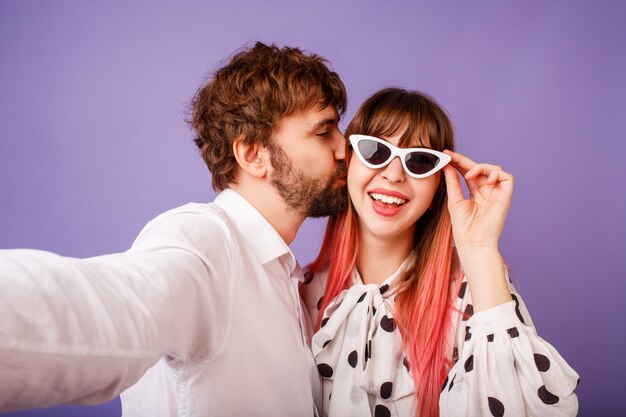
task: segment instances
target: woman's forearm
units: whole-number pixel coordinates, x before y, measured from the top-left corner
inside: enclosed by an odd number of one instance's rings
[[[506,281],[504,263],[497,247],[490,247],[462,247],[457,249],[463,270],[467,278],[472,297],[474,312],[478,312],[507,302],[512,300]]]

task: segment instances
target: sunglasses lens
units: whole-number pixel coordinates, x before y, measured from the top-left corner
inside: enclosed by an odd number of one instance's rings
[[[373,165],[380,165],[387,161],[391,154],[391,150],[386,146],[382,144],[372,140],[362,140],[358,142],[358,150],[362,157],[369,163]]]
[[[436,156],[428,153],[422,152],[412,152],[406,156],[405,162],[407,167],[412,173],[420,175],[425,174],[432,170],[437,166],[439,162],[439,158]]]

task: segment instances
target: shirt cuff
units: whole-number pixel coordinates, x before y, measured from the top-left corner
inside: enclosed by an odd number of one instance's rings
[[[514,300],[495,306],[474,314],[468,321],[467,324],[471,329],[472,335],[479,337],[501,331],[504,331],[523,324],[516,315],[515,309],[516,305]]]

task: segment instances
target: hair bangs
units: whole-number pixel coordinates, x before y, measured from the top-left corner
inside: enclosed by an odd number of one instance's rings
[[[389,137],[401,132],[399,147],[425,147],[440,151],[447,149],[454,150],[453,127],[447,114],[432,98],[423,93],[393,88],[387,88],[372,96],[364,102],[358,112],[360,116],[358,120],[354,120],[348,128],[346,134],[363,134],[381,137]]]

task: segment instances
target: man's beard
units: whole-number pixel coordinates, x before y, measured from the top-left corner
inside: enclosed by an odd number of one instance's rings
[[[347,208],[348,200],[347,187],[345,182],[346,172],[345,161],[337,161],[337,168],[331,177],[326,181],[309,177],[301,170],[294,167],[290,159],[279,145],[273,144],[270,148],[270,160],[274,170],[270,178],[270,182],[290,208],[304,214],[308,217],[318,218],[338,214]]]

